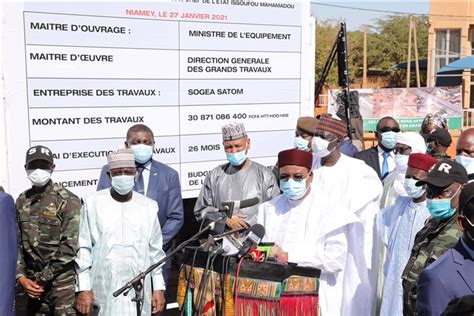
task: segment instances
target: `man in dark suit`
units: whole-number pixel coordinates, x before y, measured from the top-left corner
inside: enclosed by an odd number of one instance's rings
[[[14,315],[14,309],[16,264],[17,260],[17,250],[18,244],[17,237],[16,210],[13,198],[2,190],[0,193],[0,271],[0,315],[10,316]]]
[[[417,302],[419,315],[439,315],[444,311],[451,300],[467,295],[474,295],[474,188],[474,183],[470,183],[465,186],[460,194],[459,203],[459,215],[456,220],[459,227],[463,234],[455,246],[442,255],[433,263],[423,270],[419,277]]]
[[[158,216],[162,231],[163,241],[163,250],[167,251],[170,248],[172,239],[176,236],[183,224],[184,218],[183,205],[178,174],[175,170],[157,161],[152,158],[155,143],[153,133],[150,128],[142,124],[138,124],[129,128],[127,132],[125,147],[134,149],[135,160],[137,171],[136,180],[134,190],[154,200],[158,203]],[[110,187],[110,179],[108,175],[108,165],[105,165],[102,169],[98,183],[97,190],[105,189]],[[166,282],[170,272],[170,260],[165,266],[163,270],[163,275]]]
[[[376,171],[378,176],[382,181],[395,167],[395,163],[393,150],[396,144],[395,135],[401,130],[398,123],[393,117],[386,116],[379,120],[376,127],[375,135],[378,141],[378,145],[372,147],[366,150],[354,154],[354,158],[362,160]]]

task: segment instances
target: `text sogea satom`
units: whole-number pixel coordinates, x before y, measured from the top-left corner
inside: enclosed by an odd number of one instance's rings
[[[218,90],[212,89],[188,89],[188,95],[230,95],[240,95],[244,94],[244,90],[242,89],[229,88],[227,89],[216,89]]]

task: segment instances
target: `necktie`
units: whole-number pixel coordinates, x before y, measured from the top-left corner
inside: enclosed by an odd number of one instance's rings
[[[382,179],[387,175],[389,171],[388,164],[388,158],[390,154],[388,152],[384,152],[383,155],[382,172],[381,171]]]
[[[143,173],[144,167],[137,167],[137,177],[134,189],[135,191],[144,195],[145,195],[144,188],[144,184]]]

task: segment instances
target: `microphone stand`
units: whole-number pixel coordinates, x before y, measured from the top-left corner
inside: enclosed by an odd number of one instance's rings
[[[167,255],[161,259],[156,263],[150,266],[143,272],[141,272],[136,276],[119,289],[113,293],[113,296],[116,297],[122,294],[127,297],[128,292],[133,288],[135,291],[135,297],[131,300],[136,303],[137,316],[140,316],[143,303],[143,284],[142,280],[151,272],[155,269],[162,265],[168,260],[173,257],[176,253],[185,247],[191,242],[195,240],[202,234],[208,231],[213,229],[216,222],[212,222],[203,229],[198,232],[189,239],[183,242]]]

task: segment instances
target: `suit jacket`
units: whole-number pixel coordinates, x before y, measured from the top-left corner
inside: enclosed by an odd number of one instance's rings
[[[382,179],[380,167],[378,151],[378,148],[379,147],[375,146],[368,149],[358,152],[354,154],[354,158],[362,160],[369,166],[375,170],[379,178]]]
[[[5,315],[9,316],[14,314],[13,310],[15,293],[17,252],[18,243],[17,238],[16,208],[13,199],[10,195],[0,191],[0,315]]]
[[[467,295],[474,295],[474,261],[459,240],[456,245],[441,256],[433,263],[423,270],[419,277],[417,301],[419,315],[439,315],[444,311],[451,300]]]
[[[176,236],[183,224],[184,220],[183,201],[182,203],[181,191],[178,174],[175,170],[158,161],[152,160],[146,195],[148,197],[157,202],[159,207],[158,216],[162,231],[163,239],[163,249],[167,249],[171,240]],[[107,164],[102,169],[98,183],[97,190],[101,190],[110,187],[110,179],[107,173],[109,169]]]

